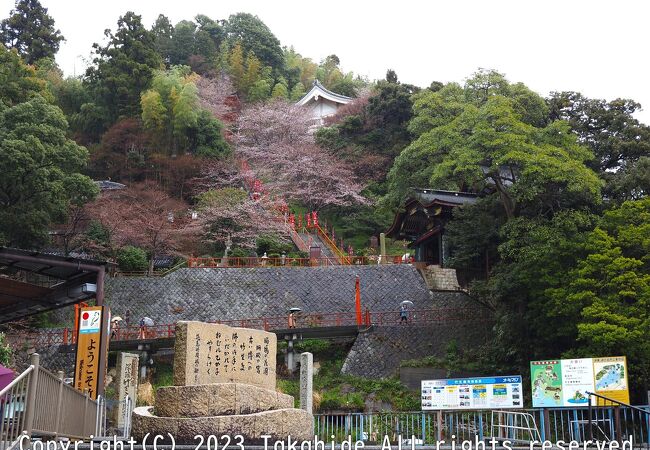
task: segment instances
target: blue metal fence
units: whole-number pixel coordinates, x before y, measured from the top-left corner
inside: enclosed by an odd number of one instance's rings
[[[565,408],[550,409],[452,411],[398,412],[331,414],[315,414],[315,435],[326,442],[334,439],[338,442],[351,436],[353,440],[363,440],[369,444],[376,443],[381,444],[385,436],[395,443],[400,435],[405,440],[415,436],[415,444],[435,444],[437,440],[444,439],[448,442],[454,439],[458,442],[465,440],[510,439],[514,442],[542,439],[555,442],[559,440],[584,442],[591,438],[602,441],[625,440],[632,436],[635,446],[650,446],[650,415],[625,407],[620,407],[618,428],[616,421],[616,407],[599,407],[593,409],[590,436],[588,408],[569,409]],[[640,406],[646,411],[650,412],[650,406]]]

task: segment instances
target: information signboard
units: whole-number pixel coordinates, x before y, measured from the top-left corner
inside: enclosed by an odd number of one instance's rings
[[[625,403],[629,403],[629,394],[626,359],[623,355],[615,357],[593,358],[535,361],[530,362],[533,407],[574,407],[588,404],[588,392],[594,392],[603,396]],[[604,404],[601,400],[594,399],[593,405]]]
[[[512,376],[459,378],[453,379],[425,380],[421,381],[421,400],[422,410],[463,409],[508,408],[523,408],[522,385],[522,379],[520,375]]]

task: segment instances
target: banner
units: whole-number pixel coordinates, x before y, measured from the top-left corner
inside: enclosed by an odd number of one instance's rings
[[[629,403],[629,396],[626,361],[625,357],[607,357],[603,358],[590,358],[536,361],[530,362],[532,397],[533,407],[567,407],[586,406],[588,402],[588,392],[593,392],[624,403]],[[603,405],[603,401],[594,399],[592,405]]]
[[[493,377],[481,377],[434,380],[422,380],[421,385],[421,398],[422,410],[463,409],[508,408],[523,408],[522,387],[522,376]]]
[[[74,387],[81,391],[87,391],[91,399],[96,399],[100,384],[104,382],[108,347],[110,313],[107,308],[99,306],[82,308],[79,317],[74,379]]]

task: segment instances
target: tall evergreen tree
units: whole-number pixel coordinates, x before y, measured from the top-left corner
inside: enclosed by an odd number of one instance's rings
[[[55,21],[48,13],[48,8],[44,8],[38,0],[18,0],[9,17],[0,23],[0,40],[7,48],[15,48],[28,64],[33,64],[41,58],[53,58],[58,51],[60,44],[64,39],[59,30],[55,28]]]
[[[90,84],[100,106],[106,110],[106,124],[112,123],[120,117],[134,117],[140,115],[140,93],[149,88],[153,75],[153,71],[162,66],[162,59],[156,50],[154,34],[142,25],[141,17],[132,12],[128,12],[118,20],[118,27],[114,35],[109,29],[105,32],[108,42],[105,47],[94,43],[95,54],[94,63],[87,71],[87,79]]]

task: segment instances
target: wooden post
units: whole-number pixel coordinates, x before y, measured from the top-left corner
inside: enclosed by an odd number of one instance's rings
[[[58,435],[62,416],[63,415],[61,410],[62,406],[63,389],[64,383],[63,379],[64,379],[64,371],[58,371],[57,376],[59,380],[59,387],[57,397],[57,404],[55,426],[55,436]]]
[[[26,434],[31,438],[33,429],[34,418],[36,403],[36,395],[38,382],[39,368],[39,364],[40,358],[38,353],[33,353],[30,357],[30,365],[33,366],[33,371],[31,372],[25,405],[25,419],[24,426]]]

